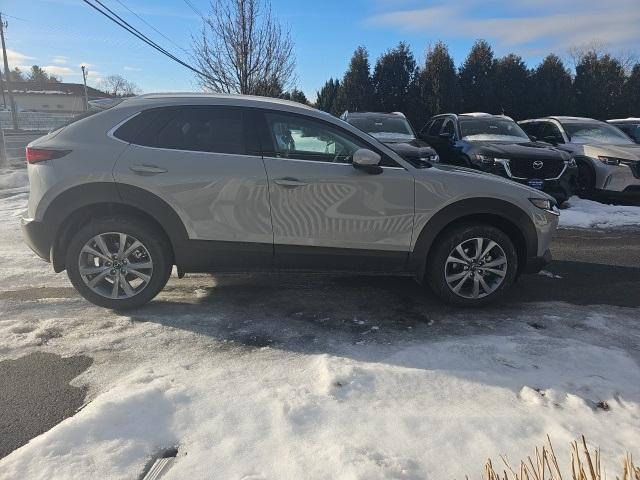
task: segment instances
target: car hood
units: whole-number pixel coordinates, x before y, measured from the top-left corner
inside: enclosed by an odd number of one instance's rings
[[[545,159],[554,158],[564,160],[568,159],[567,153],[559,150],[548,144],[541,142],[530,142],[524,141],[520,143],[482,141],[472,142],[475,153],[501,158],[516,158]]]
[[[640,144],[627,144],[623,145],[601,144],[585,144],[579,146],[582,154],[594,158],[601,156],[608,156],[628,160],[640,160]]]
[[[393,150],[402,156],[419,157],[433,155],[436,153],[434,149],[430,147],[427,143],[421,140],[417,139],[410,140],[402,139],[385,138],[379,140]]]
[[[453,175],[463,175],[467,177],[471,177],[483,182],[494,182],[515,190],[519,191],[519,193],[528,197],[538,197],[542,196],[553,200],[553,197],[539,190],[508,179],[504,177],[480,171],[475,169],[445,164],[435,164],[432,168],[421,172],[422,175],[429,175],[429,171],[433,169]]]

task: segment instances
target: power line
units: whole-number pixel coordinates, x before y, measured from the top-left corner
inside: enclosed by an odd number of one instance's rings
[[[149,27],[171,43],[179,49],[186,53],[189,53],[184,48],[179,45],[161,31],[156,28],[142,17],[125,4],[120,0],[115,0],[119,4],[139,19]]]
[[[85,3],[116,24],[161,53],[201,76],[209,78],[206,74],[193,67],[175,56],[147,37],[107,7],[99,0],[94,0],[108,12],[104,11],[92,3],[88,0],[82,0]]]
[[[190,0],[183,0],[186,5],[197,15],[202,18],[204,18],[204,15],[192,4]]]

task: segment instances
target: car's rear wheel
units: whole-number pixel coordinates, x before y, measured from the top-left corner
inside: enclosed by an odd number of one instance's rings
[[[512,241],[503,231],[490,225],[482,224],[458,225],[446,230],[440,235],[428,260],[427,271],[427,282],[435,294],[447,303],[462,306],[479,306],[495,300],[504,294],[514,282],[518,267],[518,258]]]
[[[73,285],[84,298],[97,305],[116,310],[122,310],[139,307],[153,299],[164,287],[170,275],[172,266],[170,249],[163,233],[146,221],[125,217],[96,219],[79,230],[72,238],[66,254],[66,266],[68,275]]]

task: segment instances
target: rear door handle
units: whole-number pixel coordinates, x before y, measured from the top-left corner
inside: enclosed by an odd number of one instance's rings
[[[157,174],[162,173],[166,173],[168,170],[154,165],[145,165],[135,164],[130,166],[130,170],[138,173]]]
[[[273,181],[278,185],[285,187],[293,188],[301,186],[304,186],[309,185],[305,182],[303,182],[293,178],[284,178],[280,179],[277,179]]]

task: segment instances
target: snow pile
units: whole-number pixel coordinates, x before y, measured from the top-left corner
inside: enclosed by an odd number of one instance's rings
[[[26,169],[0,169],[0,197],[4,197],[18,193],[28,192],[28,178]]]
[[[605,229],[625,227],[640,227],[640,206],[609,205],[576,197],[572,197],[568,202],[568,208],[561,210],[560,221],[560,227],[571,228],[596,228]]]
[[[232,320],[227,311],[189,310],[184,316],[184,325],[208,325],[206,332],[196,332],[164,325],[175,313],[147,314],[135,320],[90,306],[78,298],[48,301],[48,314],[44,316],[41,302],[9,301],[0,304],[0,342],[11,356],[29,352],[40,329],[56,324],[61,334],[47,343],[47,349],[66,355],[82,353],[95,357],[94,365],[74,383],[93,385],[92,400],[84,409],[0,461],[0,478],[63,479],[105,478],[138,478],[145,464],[159,451],[176,446],[180,452],[166,479],[209,478],[214,471],[216,479],[317,479],[462,478],[479,474],[486,458],[508,453],[509,458],[521,458],[549,432],[560,455],[567,451],[562,447],[582,432],[601,446],[606,469],[612,473],[624,449],[640,446],[640,367],[627,352],[610,344],[639,343],[636,309],[532,304],[507,329],[492,327],[484,335],[440,334],[425,324],[392,341],[380,341],[369,335],[363,345],[335,342],[340,338],[327,329],[316,333],[331,337],[317,354],[305,339],[289,346],[253,348],[224,339]],[[495,325],[496,311],[437,315],[434,321]],[[281,338],[302,333],[292,320],[265,319]],[[260,322],[239,321],[245,329],[259,329]],[[16,333],[16,325],[29,324],[32,331]],[[535,320],[545,324],[542,330],[526,326]],[[607,412],[597,407],[602,401],[611,406]],[[384,326],[375,335],[385,335]]]

